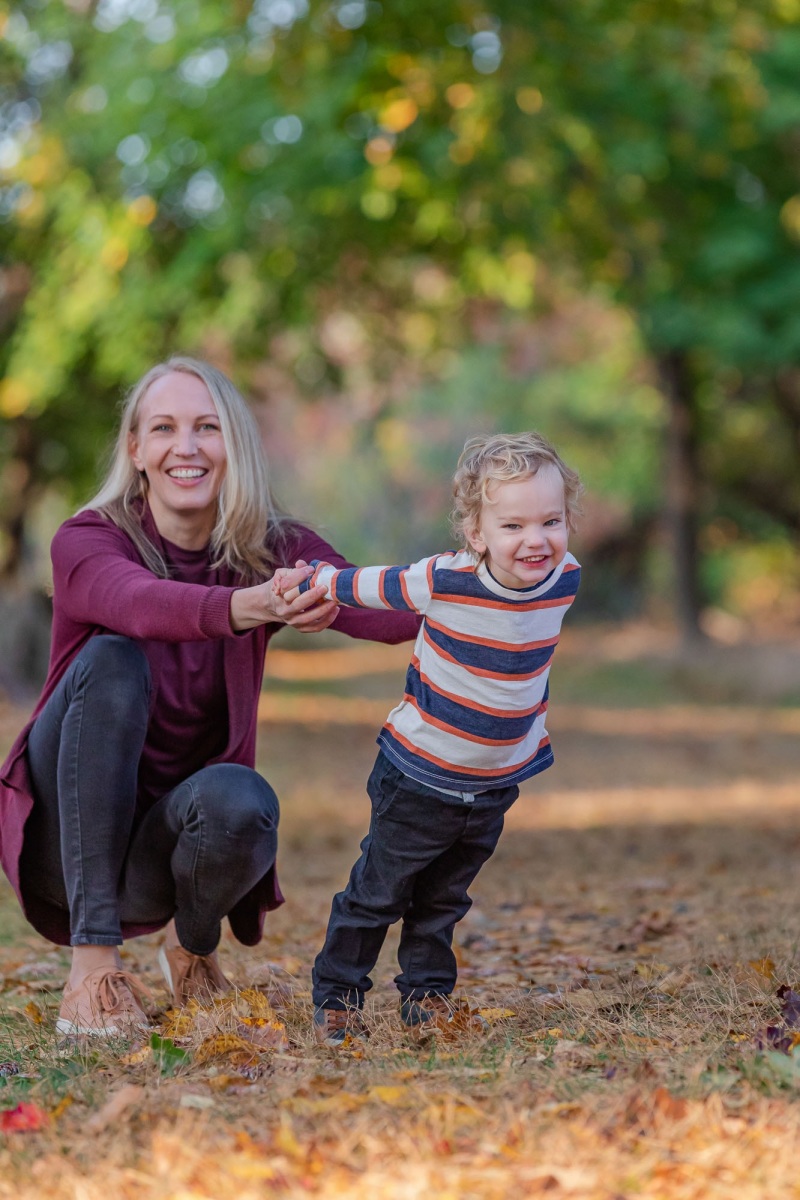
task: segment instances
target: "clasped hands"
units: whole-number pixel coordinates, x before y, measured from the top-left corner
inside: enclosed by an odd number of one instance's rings
[[[313,568],[303,560],[298,560],[294,568],[279,568],[270,580],[249,588],[237,589],[231,599],[231,626],[238,632],[273,622],[285,624],[301,632],[318,632],[328,627],[336,617],[339,610],[336,602],[326,599],[326,587],[314,586],[301,594],[298,586],[313,574]]]

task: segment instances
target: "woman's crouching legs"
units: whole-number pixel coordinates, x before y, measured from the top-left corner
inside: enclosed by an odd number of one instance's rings
[[[237,764],[215,764],[200,770],[171,791],[149,810],[136,832],[126,862],[121,901],[122,921],[147,923],[173,916],[180,945],[192,955],[209,956],[219,943],[221,920],[273,866],[277,852],[278,800],[271,786],[254,770]]]

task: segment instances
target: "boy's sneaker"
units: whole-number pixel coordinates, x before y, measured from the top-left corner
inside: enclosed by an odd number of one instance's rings
[[[433,1035],[453,1022],[455,1007],[447,995],[428,995],[421,999],[406,999],[401,1002],[400,1011],[402,1023],[414,1036],[422,1039]]]
[[[359,1010],[354,1008],[340,1009],[317,1007],[314,1012],[313,1021],[313,1029],[315,1038],[318,1043],[334,1048],[344,1048],[351,1041],[365,1041],[369,1036],[369,1031]]]
[[[402,1023],[410,1033],[420,1041],[441,1033],[453,1038],[461,1034],[485,1033],[489,1027],[488,1022],[464,1000],[454,1002],[449,995],[433,994],[420,999],[406,999],[401,1002],[400,1010]]]

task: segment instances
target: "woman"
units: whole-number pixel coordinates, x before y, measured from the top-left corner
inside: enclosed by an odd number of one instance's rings
[[[139,983],[122,968],[118,947],[124,939],[169,925],[159,959],[176,1004],[229,986],[215,959],[222,917],[227,915],[236,938],[249,946],[260,941],[265,912],[283,902],[274,872],[279,804],[270,786],[253,770],[258,701],[267,642],[282,624],[310,633],[331,625],[353,636],[395,643],[416,635],[416,617],[339,610],[316,587],[289,605],[273,591],[272,576],[277,566],[291,566],[298,582],[310,573],[304,563],[314,557],[345,565],[322,538],[275,511],[255,421],[233,384],[215,368],[190,358],[173,358],[149,371],[127,397],[110,472],[97,495],[59,529],[53,541],[54,605],[50,667],[40,701],[0,772],[0,859],[30,922],[49,940],[72,946],[72,965],[57,1021],[60,1033],[114,1035],[146,1026]]]

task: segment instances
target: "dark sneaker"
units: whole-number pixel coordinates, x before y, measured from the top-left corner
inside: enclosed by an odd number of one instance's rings
[[[315,1038],[318,1043],[334,1048],[347,1048],[352,1042],[365,1041],[369,1036],[369,1031],[359,1010],[354,1008],[340,1009],[317,1007],[314,1012],[313,1021],[313,1029]]]
[[[488,1022],[466,1000],[454,1001],[447,995],[433,994],[420,999],[407,999],[401,1002],[400,1012],[403,1024],[411,1035],[422,1041],[439,1033],[453,1039],[465,1034],[485,1033],[489,1029]]]
[[[444,995],[430,995],[420,999],[406,999],[401,1002],[400,1011],[403,1024],[417,1038],[425,1038],[433,1035],[453,1022],[455,1008],[449,997]]]

